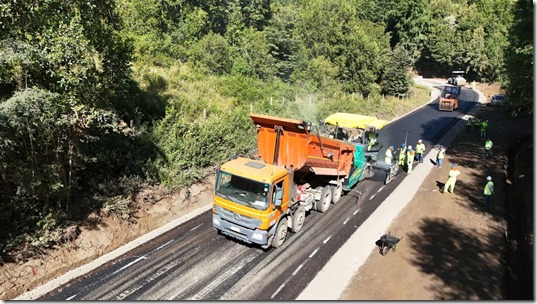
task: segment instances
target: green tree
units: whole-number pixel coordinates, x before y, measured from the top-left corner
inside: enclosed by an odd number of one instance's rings
[[[349,92],[361,92],[366,95],[372,92],[372,84],[377,80],[385,52],[389,47],[387,38],[382,27],[367,21],[359,21],[356,17],[356,10],[350,1],[332,0],[330,1],[305,1],[300,10],[300,22],[297,26],[308,60],[322,56],[334,63],[339,69],[338,79],[342,81],[345,90]]]
[[[508,105],[513,113],[517,113],[522,110],[523,111],[533,113],[533,90],[534,86],[533,69],[534,63],[533,58],[534,54],[533,37],[533,3],[528,0],[520,0],[516,2],[514,9],[514,23],[510,29],[509,42],[509,47],[505,50],[506,62],[506,86],[509,96]]]
[[[211,34],[206,35],[194,45],[190,51],[190,56],[191,60],[206,69],[211,74],[222,75],[229,72],[231,63],[229,53],[229,46],[226,39],[218,34],[209,33]]]
[[[31,215],[52,213],[56,216],[69,211],[73,204],[73,197],[78,191],[78,185],[83,178],[95,179],[95,176],[87,176],[84,172],[96,162],[93,145],[109,134],[130,132],[114,113],[79,104],[56,93],[34,88],[30,88],[15,94],[11,98],[0,104],[0,171],[2,178],[4,191],[0,194],[4,203],[1,208],[10,212],[16,209],[21,211],[14,217],[16,218],[24,214]]]
[[[408,74],[408,68],[410,67],[411,63],[410,57],[402,46],[397,46],[392,52],[382,76],[381,85],[382,89],[381,93],[389,95],[406,94],[410,88],[411,80]]]
[[[278,5],[275,2],[273,17],[269,20],[269,24],[264,30],[266,33],[271,55],[274,57],[275,61],[276,72],[278,76],[285,80],[289,79],[299,63],[299,54],[303,53],[302,45],[297,33],[296,28],[298,21],[297,10],[297,6],[293,4],[283,5]]]
[[[405,48],[409,53],[413,61],[420,57],[422,50],[428,41],[429,33],[429,26],[433,19],[429,7],[429,0],[405,0],[401,1],[396,1],[392,2],[392,8],[388,15],[387,25],[386,29],[391,35],[391,45],[394,46],[399,44]]]
[[[267,37],[265,32],[257,31],[251,27],[243,30],[235,37],[237,43],[230,48],[231,56],[233,63],[231,70],[232,75],[239,75],[251,77],[258,77],[261,79],[269,79],[276,76],[275,61],[270,52],[270,48]]]

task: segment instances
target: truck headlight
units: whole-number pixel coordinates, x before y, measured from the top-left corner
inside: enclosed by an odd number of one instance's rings
[[[220,220],[216,217],[213,216],[213,225],[216,226],[220,226]]]
[[[263,238],[263,234],[261,233],[256,232],[254,233],[253,233],[251,237],[253,240],[257,240],[261,241]]]

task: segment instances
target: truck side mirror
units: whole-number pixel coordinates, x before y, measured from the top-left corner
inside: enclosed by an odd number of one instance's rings
[[[283,189],[281,188],[276,188],[276,192],[274,204],[276,206],[281,206],[282,204],[283,193]]]

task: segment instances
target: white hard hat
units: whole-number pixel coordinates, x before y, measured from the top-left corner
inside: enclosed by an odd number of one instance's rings
[[[409,144],[408,149],[412,149],[412,146],[410,145]]]
[[[418,143],[422,143],[422,140],[420,139],[419,138]]]
[[[487,176],[487,178],[485,178],[489,181],[493,180],[492,179],[492,177],[491,176]]]

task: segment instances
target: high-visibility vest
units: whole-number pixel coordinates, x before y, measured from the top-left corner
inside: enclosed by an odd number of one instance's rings
[[[456,179],[459,174],[460,176],[460,171],[456,169],[451,169],[449,173],[449,177],[447,178],[452,179]]]
[[[385,157],[390,159],[390,161],[393,157],[392,151],[391,149],[387,149],[385,155]]]
[[[481,130],[486,131],[487,127],[488,127],[488,123],[484,122],[482,122],[481,126]]]
[[[491,140],[487,140],[485,143],[485,148],[486,150],[490,150],[493,146],[493,142]]]
[[[471,119],[467,119],[467,123],[466,121],[467,126],[471,126],[473,121]]]
[[[413,164],[414,158],[414,153],[415,155],[414,151],[408,151],[407,158],[407,163],[411,164],[412,162]]]
[[[399,160],[404,159],[406,152],[406,147],[405,149],[401,149],[399,155]]]
[[[425,150],[425,146],[422,142],[421,144],[417,144],[416,147],[415,151],[417,152],[415,153],[423,154]]]
[[[488,182],[485,187],[484,190],[484,195],[490,195],[488,196],[492,195],[494,185],[492,181],[488,181]]]
[[[437,157],[439,159],[443,159],[445,155],[445,150],[442,149],[438,152]]]

